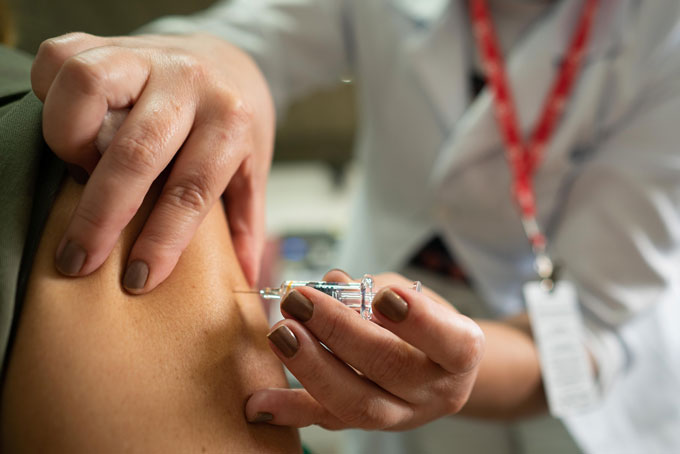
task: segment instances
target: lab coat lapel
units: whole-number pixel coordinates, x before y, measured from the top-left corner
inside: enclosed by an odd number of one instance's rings
[[[521,129],[525,137],[533,127],[542,108],[545,97],[559,67],[560,59],[571,37],[575,25],[581,13],[582,1],[563,1],[546,12],[546,17],[537,22],[506,58],[509,81],[515,101]],[[499,151],[502,146],[502,142],[494,116],[492,95],[488,89],[484,89],[460,119],[444,144],[433,170],[432,181],[437,184],[449,179],[467,163]]]
[[[406,57],[411,64],[417,86],[426,96],[440,123],[444,137],[449,134],[451,128],[463,113],[468,102],[467,95],[467,66],[466,59],[465,24],[464,8],[461,1],[438,0],[428,8],[416,7],[421,2],[411,0],[395,1],[394,6],[414,21],[414,30],[407,44]]]

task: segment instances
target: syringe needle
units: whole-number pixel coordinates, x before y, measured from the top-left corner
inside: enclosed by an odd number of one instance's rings
[[[268,287],[258,290],[234,290],[233,293],[244,294],[257,294],[261,297],[266,300],[272,300],[276,299],[277,300],[281,298],[280,289],[274,289]]]

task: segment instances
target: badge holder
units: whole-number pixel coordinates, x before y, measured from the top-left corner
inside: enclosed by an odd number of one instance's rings
[[[595,406],[599,398],[590,359],[584,344],[584,326],[579,308],[576,290],[571,282],[564,280],[555,281],[551,264],[550,274],[541,276],[541,280],[528,282],[524,285],[523,292],[531,324],[532,333],[538,350],[543,381],[550,412],[554,417],[564,417],[586,412]],[[537,271],[541,269],[537,259]],[[542,259],[550,260],[544,254]]]

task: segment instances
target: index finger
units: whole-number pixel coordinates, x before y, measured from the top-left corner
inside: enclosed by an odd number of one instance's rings
[[[193,122],[194,109],[177,108],[181,100],[168,101],[162,90],[154,91],[153,82],[149,81],[144,91],[94,169],[57,251],[57,268],[64,274],[73,276],[89,274],[100,266],[108,256],[121,232],[137,211],[154,180],[166,166],[176,150],[180,148]],[[87,92],[63,102],[71,103],[73,110],[78,105],[101,102],[95,94],[93,99]]]
[[[390,286],[380,290],[373,300],[373,313],[382,326],[425,353],[433,361],[449,372],[455,374],[462,374],[470,372],[479,364],[484,350],[484,336],[482,330],[474,321],[450,308],[434,301],[426,295],[404,287]]]
[[[281,303],[282,312],[287,318],[294,317],[311,331],[316,338],[332,351],[334,355],[348,364],[385,390],[411,403],[423,403],[426,393],[422,392],[423,383],[430,383],[448,375],[442,368],[429,359],[427,355],[388,330],[361,318],[355,311],[339,303],[334,298],[315,289],[302,287],[288,293]]]
[[[70,58],[61,67],[46,96],[43,112],[43,131],[46,142],[59,157],[70,163],[77,164],[92,173],[100,155],[94,144],[108,110],[129,107],[144,89],[150,74],[150,65],[146,58],[133,51],[122,52],[118,49],[111,47],[100,47],[82,52]]]
[[[427,357],[451,373],[465,373],[479,362],[483,351],[484,337],[480,327],[470,319],[458,313],[451,305],[438,295],[425,287],[422,293],[406,288],[412,281],[396,273],[386,273],[376,276],[376,286],[380,289],[373,300],[373,314],[376,322],[413,346],[424,352]],[[339,269],[332,269],[322,278],[327,281],[348,282],[353,280],[347,273]]]

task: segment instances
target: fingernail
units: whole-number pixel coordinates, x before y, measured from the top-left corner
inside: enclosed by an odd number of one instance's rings
[[[273,416],[271,413],[265,412],[258,412],[254,419],[253,419],[249,422],[256,423],[268,422],[272,420],[273,420]]]
[[[288,358],[292,358],[298,350],[299,344],[293,332],[285,325],[281,325],[276,329],[268,334],[268,339]]]
[[[314,307],[310,300],[299,292],[294,290],[287,294],[282,301],[281,308],[286,312],[301,322],[306,322],[311,319]]]
[[[87,257],[87,252],[80,246],[74,242],[69,240],[57,258],[56,263],[57,269],[63,274],[70,276],[74,276],[79,273]]]
[[[89,176],[87,171],[81,167],[73,164],[66,164],[67,171],[77,184],[83,185],[88,182]]]
[[[140,290],[144,288],[148,277],[149,271],[148,265],[144,262],[140,260],[137,260],[130,263],[127,268],[123,280],[123,286],[129,290]]]
[[[373,302],[373,309],[378,311],[388,319],[394,322],[401,322],[407,317],[408,311],[408,304],[398,295],[390,289],[386,289],[379,292],[376,296]]]

